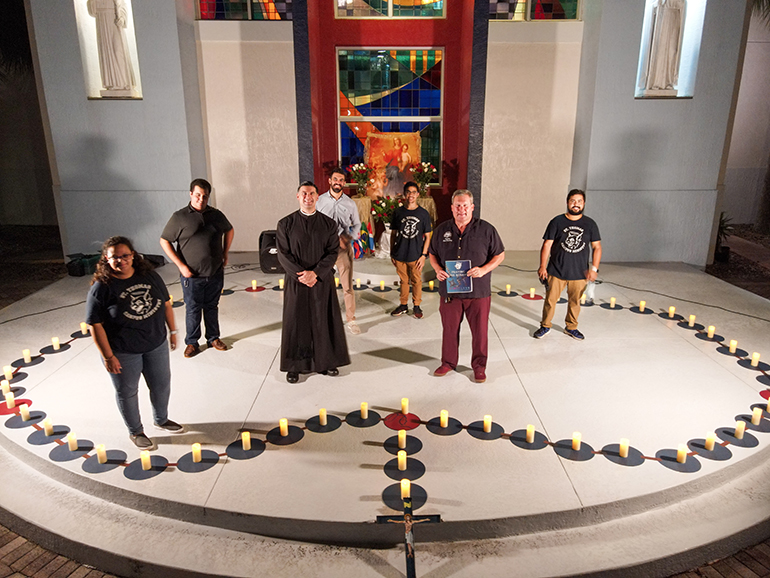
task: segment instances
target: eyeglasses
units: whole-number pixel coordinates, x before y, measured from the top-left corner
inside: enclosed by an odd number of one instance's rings
[[[132,253],[128,253],[130,254],[118,255],[114,255],[110,257],[107,257],[107,260],[113,262],[122,261],[126,261],[134,256],[133,255]]]

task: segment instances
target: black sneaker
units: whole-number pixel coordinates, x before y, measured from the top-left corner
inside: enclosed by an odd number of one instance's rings
[[[183,426],[171,420],[167,420],[162,424],[154,424],[156,429],[166,431],[170,433],[183,433],[184,430]]]
[[[408,312],[408,306],[404,304],[400,304],[398,307],[391,312],[391,316],[399,316]]]
[[[420,306],[415,305],[413,308],[413,314],[415,318],[420,319],[423,317],[423,313],[420,307]]]
[[[541,326],[539,329],[534,332],[533,336],[534,338],[539,339],[546,335],[550,330],[550,328]]]
[[[565,329],[564,332],[566,334],[577,340],[584,340],[584,336],[579,330],[575,329],[569,330],[571,329]]]
[[[155,443],[143,433],[140,433],[135,435],[130,435],[130,439],[134,444],[138,448],[142,450],[148,450],[155,449]]]

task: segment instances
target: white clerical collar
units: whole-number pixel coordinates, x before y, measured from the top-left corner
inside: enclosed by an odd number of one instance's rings
[[[300,209],[301,214],[305,216],[313,216],[317,211],[314,210],[313,213],[307,213]]]

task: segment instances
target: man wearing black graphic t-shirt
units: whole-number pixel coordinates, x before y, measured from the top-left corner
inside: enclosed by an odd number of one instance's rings
[[[577,328],[580,309],[580,300],[588,281],[594,281],[597,276],[602,253],[599,230],[595,222],[583,214],[585,203],[585,192],[578,189],[569,190],[567,198],[567,212],[552,219],[549,223],[543,237],[544,241],[541,248],[538,275],[547,285],[541,326],[532,336],[540,339],[550,331],[555,305],[566,286],[568,294],[568,305],[564,333],[578,340],[584,339],[583,335]]]

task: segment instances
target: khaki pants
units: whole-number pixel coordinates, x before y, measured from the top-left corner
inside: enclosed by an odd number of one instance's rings
[[[418,271],[416,265],[418,261],[408,262],[402,262],[394,259],[397,272],[400,279],[400,303],[407,306],[409,293],[409,288],[411,285],[413,297],[413,302],[415,306],[421,305],[422,287],[421,271]]]
[[[340,247],[336,262],[336,266],[343,289],[344,300],[346,313],[346,322],[354,320],[356,311],[354,290],[353,289],[353,257],[354,257],[352,244],[348,243],[346,248]]]
[[[565,320],[566,329],[572,330],[577,329],[580,310],[580,300],[588,282],[584,279],[576,280],[563,280],[549,275],[548,280],[548,287],[543,308],[543,315],[541,323],[542,327],[550,328],[552,325],[552,320],[555,306],[559,298],[565,287],[567,288],[568,297],[567,314]]]

